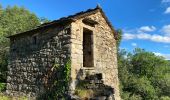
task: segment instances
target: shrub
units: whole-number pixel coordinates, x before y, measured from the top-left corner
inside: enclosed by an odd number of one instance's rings
[[[4,83],[0,83],[0,92],[5,90],[6,88],[6,84]]]

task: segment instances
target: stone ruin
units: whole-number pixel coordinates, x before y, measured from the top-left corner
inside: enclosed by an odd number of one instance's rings
[[[118,71],[117,64],[117,49],[116,42],[117,34],[101,8],[98,5],[96,8],[92,9],[82,12],[47,23],[41,25],[34,29],[7,37],[10,38],[10,53],[8,69],[7,84],[7,88],[6,92],[11,95],[18,96],[27,96],[33,99],[38,99],[39,97],[46,100],[49,99],[43,95],[47,94],[50,95],[49,93],[59,90],[60,86],[57,85],[59,84],[67,85],[67,88],[63,89],[64,96],[68,99],[79,100],[85,99],[86,100],[120,100],[119,91]],[[68,60],[70,61],[69,80],[66,84],[62,82],[64,82],[63,76],[67,74],[64,70],[66,68]],[[61,68],[53,68],[59,66]],[[59,95],[56,97],[59,99]]]

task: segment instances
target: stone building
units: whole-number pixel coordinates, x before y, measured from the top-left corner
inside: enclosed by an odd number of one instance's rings
[[[101,8],[98,5],[96,8],[92,9],[82,12],[47,23],[41,25],[34,29],[7,37],[10,38],[10,53],[8,70],[7,85],[7,93],[11,95],[24,95],[32,97],[38,97],[53,90],[58,91],[61,86],[55,84],[64,84],[69,86],[64,89],[64,97],[67,93],[67,97],[77,99],[85,98],[87,99],[91,98],[104,100],[105,99],[116,100],[120,100],[119,91],[118,71],[117,66],[117,60],[116,33],[111,24],[108,20]],[[67,85],[64,82],[63,76],[67,77],[66,74],[70,77]]]

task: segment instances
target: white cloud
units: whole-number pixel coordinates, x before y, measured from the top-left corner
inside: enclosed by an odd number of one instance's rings
[[[130,33],[125,33],[124,32],[123,37],[125,40],[130,40],[135,38],[135,35]]]
[[[150,40],[156,42],[166,43],[170,43],[170,37],[158,35],[152,35]]]
[[[130,44],[134,47],[136,47],[138,45],[135,43]]]
[[[143,40],[149,40],[154,42],[165,43],[170,43],[170,25],[166,25],[162,27],[161,32],[164,33],[163,35],[153,34],[146,33],[149,32],[150,30],[150,32],[155,30],[157,29],[153,26],[148,27],[150,26],[143,26],[140,28],[135,29],[137,30],[131,30],[127,31],[124,35],[123,33],[123,39],[126,40],[138,39]],[[135,33],[137,34],[134,34]]]
[[[167,36],[155,35],[156,34],[152,35],[145,33],[135,34],[127,33],[123,35],[123,39],[127,40],[138,39],[145,40],[149,40],[155,42],[166,43],[170,43],[170,37]]]
[[[170,36],[170,25],[166,25],[162,27],[161,31],[164,33],[165,33],[166,36]]]
[[[164,13],[166,14],[170,14],[170,7],[168,7],[165,11]]]
[[[157,29],[153,26],[143,26],[139,28],[139,31],[146,32],[152,32],[156,30]]]
[[[159,56],[163,56],[165,59],[170,60],[170,54],[164,54],[156,52],[152,52],[156,55]]]
[[[162,0],[162,3],[169,3],[170,1],[170,0]]]
[[[139,39],[147,39],[151,38],[151,35],[146,33],[138,33],[140,34],[136,34],[136,37]]]

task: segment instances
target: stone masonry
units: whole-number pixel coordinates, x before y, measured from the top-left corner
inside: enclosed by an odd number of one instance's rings
[[[100,75],[100,81],[105,85],[111,87],[114,91],[109,98],[111,100],[120,100],[117,61],[116,33],[109,22],[104,13],[100,7],[96,7],[95,9],[90,9],[85,12],[81,12],[74,15],[47,23],[43,24],[35,29],[22,33],[14,35],[9,37],[11,42],[10,51],[7,82],[7,94],[18,96],[17,95],[36,97],[43,93],[52,85],[51,81],[53,78],[51,77],[60,77],[60,75],[49,77],[47,73],[52,69],[53,64],[58,64],[64,68],[66,63],[70,58],[71,64],[70,83],[68,92],[70,96],[74,97],[77,84],[79,84],[80,79],[84,79],[87,77],[87,73],[96,77],[95,75]],[[56,73],[61,73],[57,71]]]

